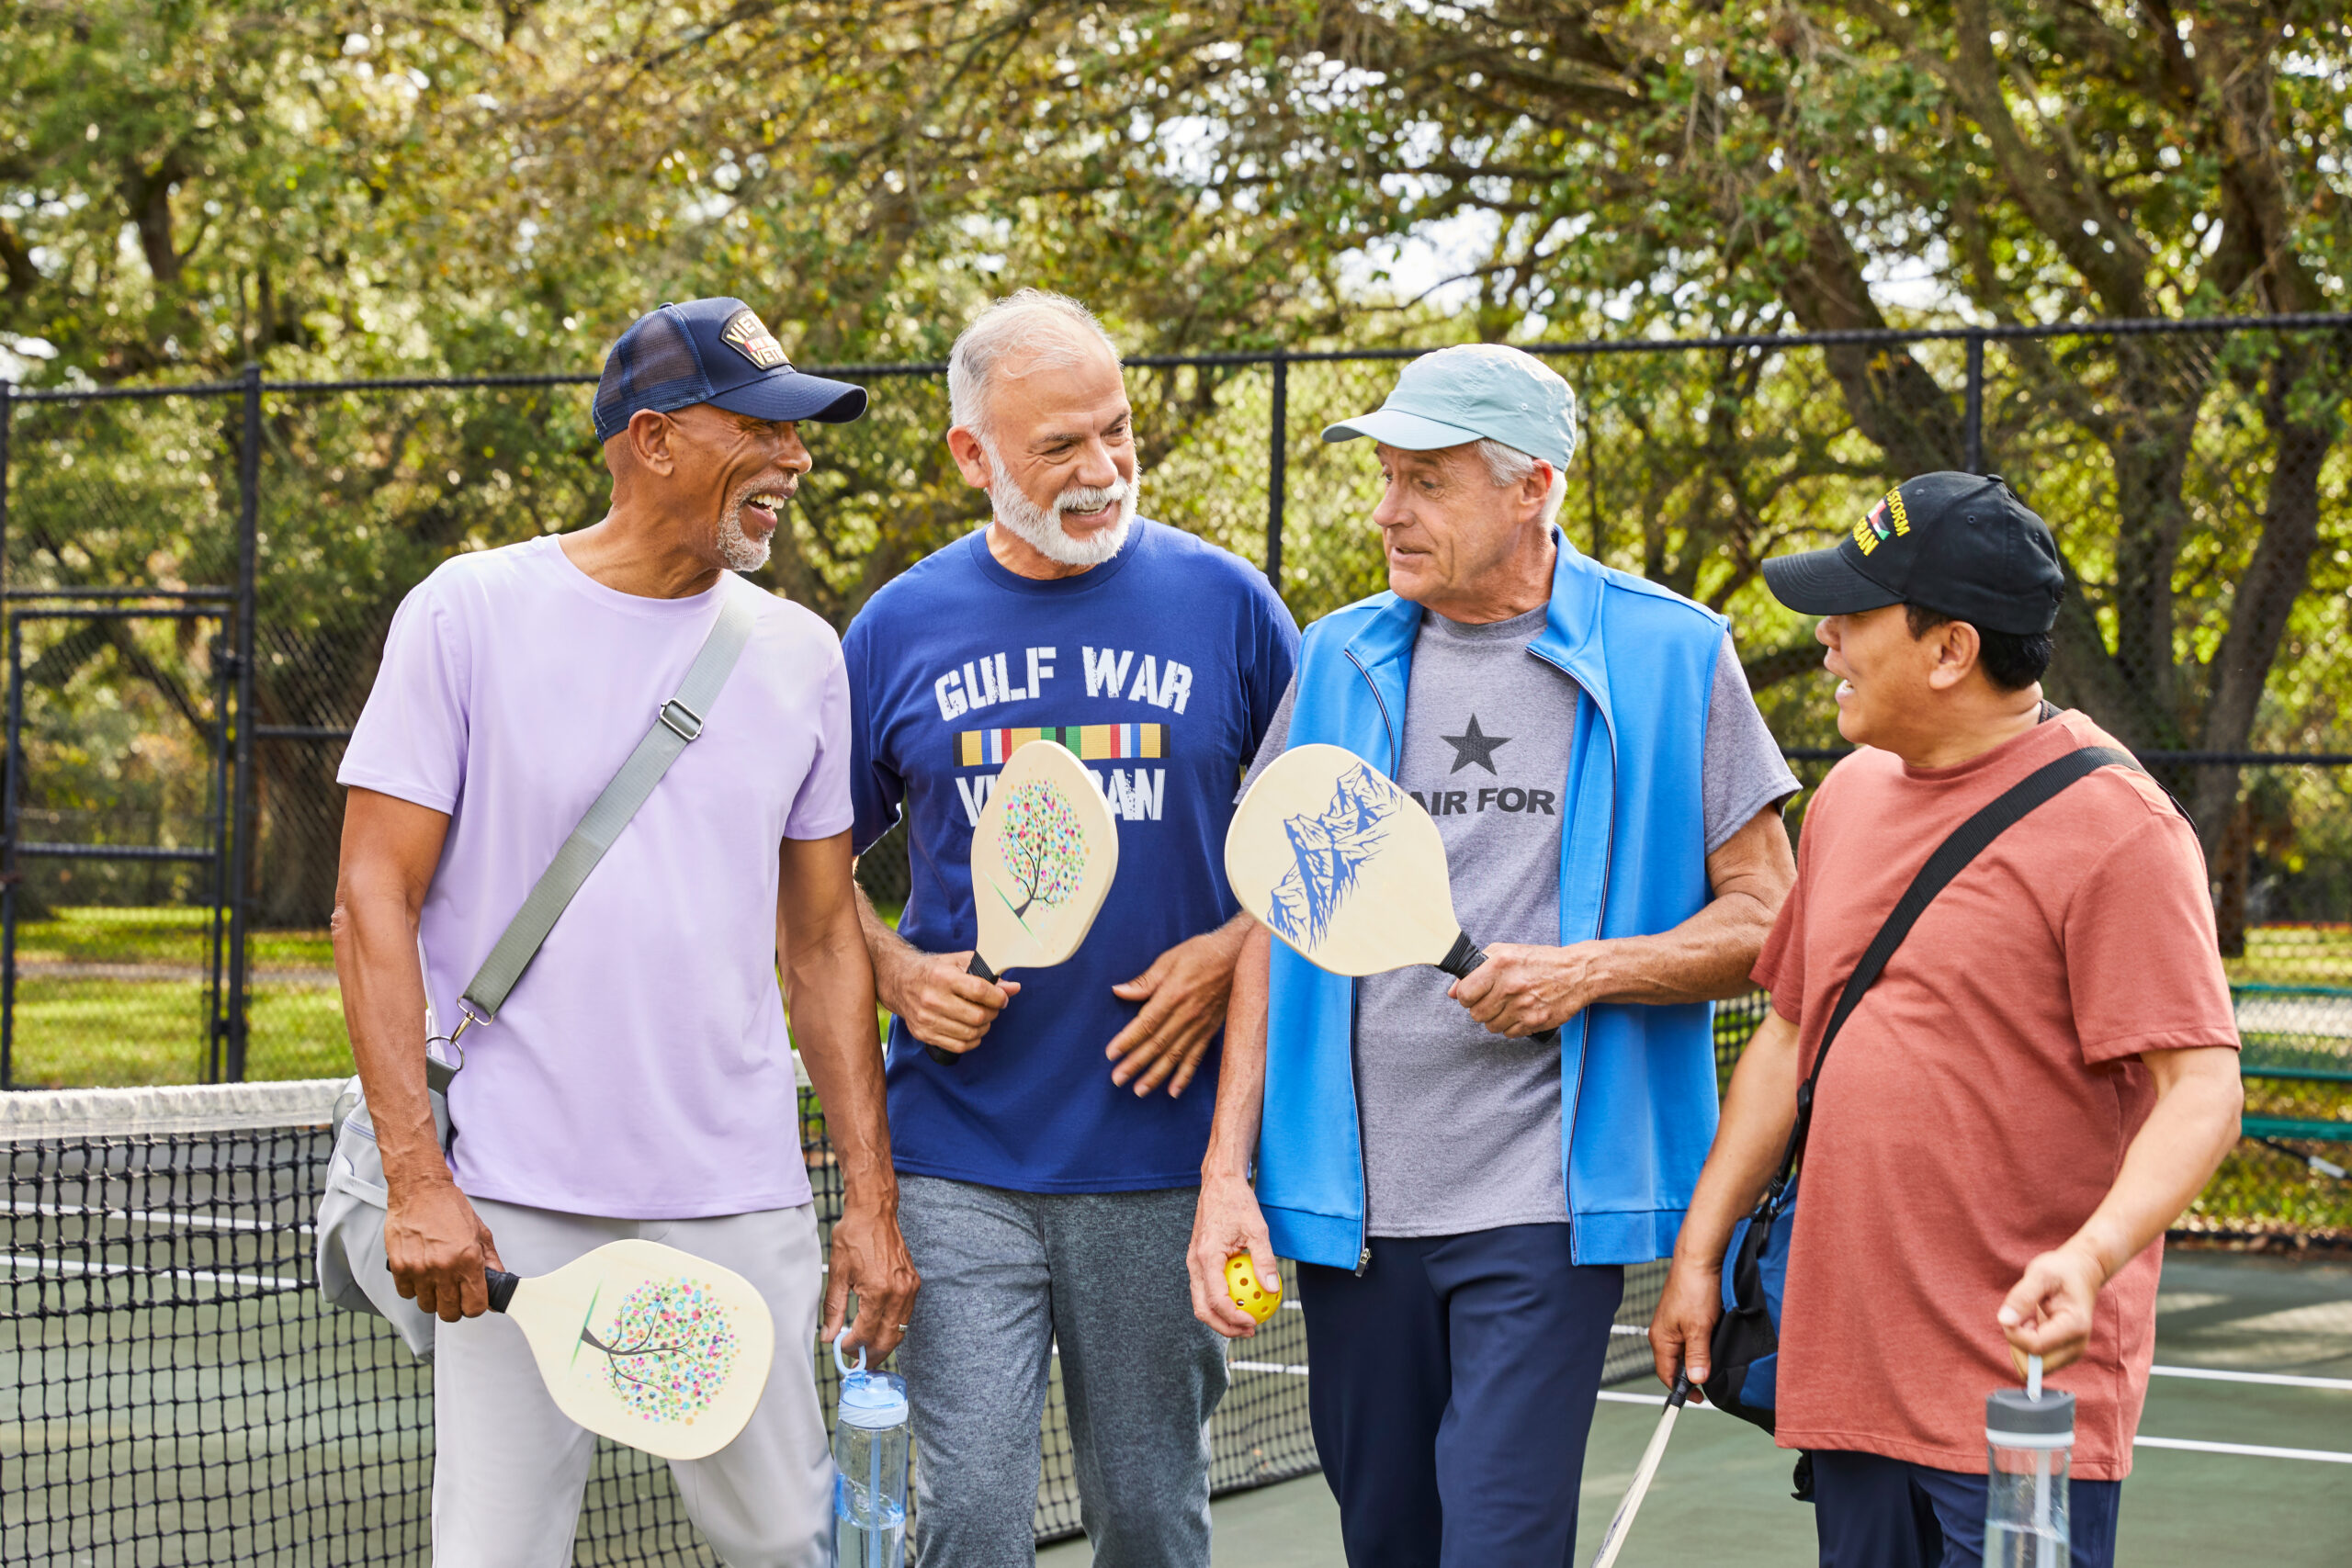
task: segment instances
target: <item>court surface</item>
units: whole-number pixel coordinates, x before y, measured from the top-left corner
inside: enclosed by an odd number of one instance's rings
[[[2158,1375],[2153,1381],[2133,1474],[2125,1488],[2118,1562],[2134,1568],[2258,1562],[2269,1568],[2341,1568],[2352,1560],[2352,1264],[2293,1262],[2200,1252],[2175,1252],[2166,1261],[2159,1309],[2157,1366],[2231,1377]],[[1626,1568],[1668,1564],[1808,1563],[1815,1560],[1811,1509],[1787,1495],[1792,1458],[1747,1425],[1695,1409],[1684,1416],[1621,1562]],[[1342,1568],[1335,1506],[1319,1475],[1221,1499],[1216,1504],[1216,1568]],[[1628,1382],[1611,1390],[1595,1413],[1584,1483],[1577,1563],[1587,1563],[1656,1423],[1656,1384]],[[1082,1540],[1041,1550],[1043,1568],[1080,1568],[1091,1558]],[[2228,1446],[2334,1453],[2335,1461],[2221,1450]],[[2247,1378],[2316,1378],[2343,1387],[2238,1380]]]

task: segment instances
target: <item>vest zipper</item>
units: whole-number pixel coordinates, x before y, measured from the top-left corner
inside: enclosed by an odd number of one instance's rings
[[[1576,1122],[1580,1111],[1585,1047],[1589,1039],[1589,1009],[1578,1014],[1579,1047],[1576,1091],[1563,1115],[1563,1168],[1564,1202],[1570,1218],[1571,1264],[1579,1263],[1572,1194],[1569,1190],[1570,1155]],[[1596,704],[1596,712],[1611,751],[1611,770],[1609,828],[1604,842],[1604,864],[1594,933],[1597,940],[1605,920],[1611,874],[1612,869],[1615,822],[1614,788],[1619,761],[1612,726]],[[1564,665],[1531,647],[1528,651],[1557,669],[1582,692],[1582,684]]]
[[[1351,1084],[1358,1122],[1359,1146],[1359,1179],[1363,1199],[1359,1217],[1359,1258],[1353,1273],[1360,1279],[1368,1269],[1372,1256],[1368,1239],[1369,1188],[1362,1119],[1362,1099],[1356,1054],[1357,988],[1351,981],[1350,1032]],[[1391,720],[1384,699],[1366,670],[1351,650],[1342,650],[1374,695],[1382,716],[1385,732],[1390,742],[1390,760],[1385,774],[1394,783],[1401,754],[1401,739]]]

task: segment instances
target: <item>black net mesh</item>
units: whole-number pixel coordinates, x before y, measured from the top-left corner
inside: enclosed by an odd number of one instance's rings
[[[666,311],[657,310],[639,320],[613,347],[603,370],[594,401],[594,431],[599,441],[608,440],[626,426],[629,415],[639,409],[667,412],[703,400],[709,384],[689,336]]]

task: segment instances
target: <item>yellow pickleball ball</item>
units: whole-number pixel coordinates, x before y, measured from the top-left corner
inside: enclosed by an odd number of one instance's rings
[[[1280,1306],[1281,1286],[1279,1277],[1261,1285],[1256,1275],[1249,1253],[1243,1252],[1231,1257],[1226,1266],[1226,1278],[1230,1296],[1238,1306],[1259,1323],[1266,1322]]]

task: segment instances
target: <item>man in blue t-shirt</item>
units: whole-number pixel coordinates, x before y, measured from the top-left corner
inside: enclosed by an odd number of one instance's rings
[[[1137,461],[1117,350],[1081,305],[1026,289],[984,311],[950,355],[951,449],[967,480],[989,493],[992,523],[915,566],[875,594],[848,632],[855,844],[863,853],[907,811],[912,887],[897,931],[865,910],[880,1000],[893,1011],[887,1077],[902,1232],[923,1282],[901,1354],[914,1415],[922,1561],[970,1568],[1031,1563],[1042,1407],[1057,1348],[1085,1523],[1098,1561],[1128,1568],[1207,1568],[1209,1416],[1227,1382],[1222,1341],[1191,1314],[1185,1258],[1215,1097],[1219,1031],[1246,923],[1225,884],[1221,852],[1237,784],[1288,685],[1299,640],[1295,623],[1261,572],[1235,556],[1137,515]],[[972,833],[995,773],[1029,730],[1069,728],[1119,826],[1121,871],[1086,942],[1066,964],[989,982],[965,973],[977,932],[968,866]]]

